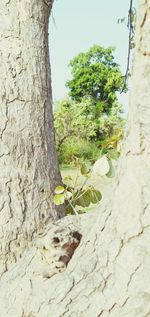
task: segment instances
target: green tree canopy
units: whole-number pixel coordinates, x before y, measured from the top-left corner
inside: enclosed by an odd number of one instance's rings
[[[98,45],[94,45],[93,47],[89,49],[86,53],[80,53],[71,61],[69,65],[71,68],[72,80],[67,81],[66,85],[69,89],[69,95],[74,101],[80,102],[84,98],[88,98],[92,99],[92,106],[97,105],[97,108],[102,112],[109,113],[110,110],[115,101],[117,103],[117,97],[116,92],[121,91],[123,84],[123,77],[119,69],[119,65],[115,62],[113,54],[114,48],[112,47],[104,48]]]

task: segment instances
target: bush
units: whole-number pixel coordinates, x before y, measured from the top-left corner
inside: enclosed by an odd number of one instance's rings
[[[68,139],[59,147],[58,152],[59,160],[60,164],[68,164],[72,163],[72,165],[75,165],[79,160],[82,161],[87,160],[93,163],[98,159],[100,155],[100,151],[97,147],[96,143],[92,143],[92,142],[81,139],[75,137],[73,138]]]

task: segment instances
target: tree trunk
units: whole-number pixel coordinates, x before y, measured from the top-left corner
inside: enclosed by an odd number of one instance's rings
[[[150,239],[150,119],[150,94],[149,90],[150,84],[150,0],[141,0],[139,9],[133,77],[133,87],[127,129],[117,182],[111,196],[101,205],[101,209],[78,217],[67,217],[45,228],[45,233],[36,240],[33,247],[15,264],[2,277],[0,282],[0,315],[4,317],[98,317],[150,317],[150,253],[149,249]]]
[[[47,221],[54,219],[58,219],[64,215],[63,207],[56,210],[53,204],[52,199],[52,194],[56,184],[60,184],[61,180],[59,171],[57,157],[54,142],[54,136],[50,74],[48,47],[48,22],[51,5],[51,1],[47,2],[42,0],[17,0],[13,1],[3,0],[0,6],[0,30],[1,34],[0,43],[0,54],[1,58],[0,69],[0,112],[1,116],[0,135],[0,177],[1,181],[0,188],[0,257],[4,259],[0,261],[0,272],[7,269],[9,262],[15,261],[22,253],[24,249],[35,233],[39,231]]]

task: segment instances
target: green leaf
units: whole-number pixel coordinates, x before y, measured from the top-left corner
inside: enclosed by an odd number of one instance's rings
[[[76,204],[79,206],[83,207],[87,207],[91,204],[90,203],[89,199],[86,199],[86,197],[81,196],[76,200]]]
[[[65,206],[67,214],[74,214],[74,210],[73,209],[69,203],[68,200],[65,199]]]
[[[98,203],[102,198],[102,195],[100,191],[93,189],[92,188],[91,195],[91,202],[94,204]]]
[[[110,149],[108,152],[107,157],[108,155],[108,158],[116,160],[119,158],[120,154],[116,149]]]
[[[115,169],[113,165],[111,160],[109,160],[109,164],[110,168],[108,173],[106,175],[107,177],[112,178],[115,176]]]
[[[67,186],[71,187],[72,185],[72,181],[73,181],[71,176],[67,175],[69,176],[64,177],[63,179],[63,183]]]
[[[80,170],[82,175],[86,176],[89,172],[89,168],[88,168],[87,164],[83,163],[81,166],[81,169]]]
[[[55,189],[55,194],[60,194],[64,192],[65,188],[62,186],[57,186]]]
[[[53,202],[54,200],[55,205],[60,205],[64,203],[65,197],[64,193],[62,194],[58,194],[54,195]]]
[[[76,199],[75,200],[75,204],[82,207],[87,207],[89,206],[91,201],[90,196],[88,191],[83,190],[78,196],[80,197]]]
[[[97,203],[101,200],[102,196],[100,192],[99,191],[94,189],[93,187],[88,187],[90,188],[86,188],[80,195],[75,202],[78,205],[84,207],[90,207],[88,206],[92,203],[95,204]]]

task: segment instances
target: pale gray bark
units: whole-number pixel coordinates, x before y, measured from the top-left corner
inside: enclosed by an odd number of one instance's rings
[[[52,104],[48,47],[48,22],[51,5],[51,1],[47,2],[42,0],[30,0],[15,1],[2,0],[0,7],[0,114],[1,119],[0,130],[0,242],[0,257],[4,259],[0,261],[0,272],[7,269],[9,262],[15,261],[22,253],[34,234],[40,230],[47,221],[57,219],[64,215],[62,207],[57,212],[52,200],[52,193],[57,184],[61,183],[54,141],[54,135],[52,109]]]
[[[122,157],[120,163],[117,181],[111,196],[106,198],[98,210],[82,216],[67,217],[45,228],[45,233],[34,241],[34,245],[15,265],[11,266],[10,270],[2,276],[0,283],[0,314],[4,317],[94,317],[150,317],[150,192],[150,100],[150,39],[150,0],[141,0],[139,9],[133,77],[133,85],[127,129],[124,144]],[[60,260],[64,255],[68,255],[66,244],[71,246],[73,242],[73,234],[76,231],[82,234],[82,238],[80,244],[75,251],[67,267]]]

